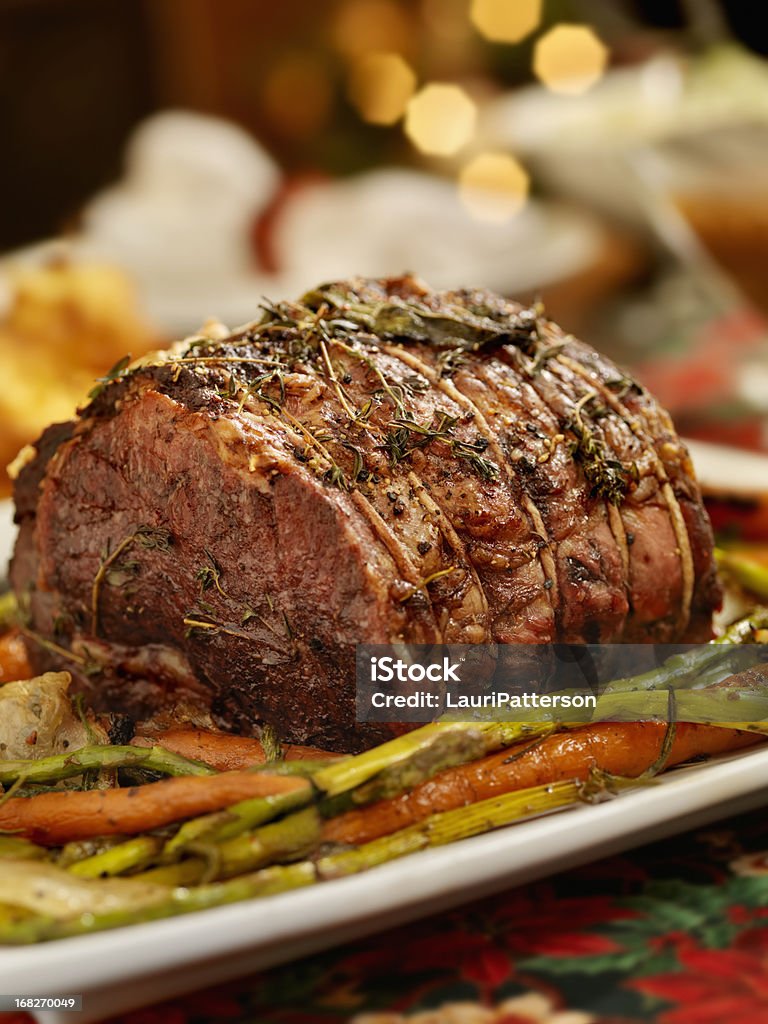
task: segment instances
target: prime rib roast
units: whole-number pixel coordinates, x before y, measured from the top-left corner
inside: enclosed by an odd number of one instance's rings
[[[383,280],[356,279],[321,287],[297,301],[266,305],[259,320],[231,334],[215,328],[139,365],[117,367],[74,421],[48,428],[23,463],[14,487],[19,532],[11,578],[27,621],[30,653],[36,669],[68,668],[94,705],[146,717],[175,707],[209,715],[224,729],[253,734],[268,722],[283,740],[356,750],[389,734],[387,725],[354,725],[354,650],[358,641],[427,643],[666,642],[706,640],[720,595],[714,567],[712,534],[688,456],[667,414],[642,387],[610,361],[545,319],[541,308],[526,308],[484,291],[433,292],[411,277]]]

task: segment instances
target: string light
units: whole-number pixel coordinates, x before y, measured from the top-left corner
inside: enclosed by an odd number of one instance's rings
[[[408,102],[406,114],[405,131],[414,146],[427,155],[450,156],[458,152],[471,138],[474,132],[477,114],[476,106],[463,89],[456,85],[444,83],[430,83],[425,86]]]
[[[398,53],[371,53],[358,58],[354,62],[349,78],[348,91],[349,98],[364,120],[370,123],[382,125],[392,125],[403,116],[408,102],[414,94],[417,81],[415,73],[408,64]]]
[[[551,29],[537,41],[534,52],[533,70],[540,81],[552,91],[563,94],[578,95],[585,93],[602,77],[607,66],[609,50],[590,27],[584,25],[560,24]]]
[[[484,152],[473,158],[462,170],[459,177],[459,190],[462,201],[471,214],[479,220],[500,223],[508,220],[520,211],[527,201],[530,185],[529,175],[516,159],[508,154],[495,152]]]
[[[511,43],[519,42],[536,29],[542,18],[542,0],[472,0],[470,15],[472,22],[479,33],[492,42]]]

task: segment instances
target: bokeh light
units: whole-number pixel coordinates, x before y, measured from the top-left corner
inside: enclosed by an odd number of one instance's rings
[[[427,155],[452,156],[469,142],[474,132],[477,115],[476,106],[464,90],[456,85],[444,83],[430,83],[423,87],[409,102],[407,106],[405,129],[407,135],[416,148]]]
[[[349,78],[348,93],[350,100],[364,120],[373,124],[390,125],[399,120],[405,112],[406,106],[415,91],[417,82],[416,75],[408,64],[398,53],[371,53],[357,58],[353,63]]]
[[[403,8],[392,0],[348,0],[339,7],[332,28],[334,46],[344,55],[350,58],[373,52],[408,52],[413,35],[413,28]]]
[[[573,95],[579,95],[587,91],[602,77],[607,65],[609,54],[608,49],[591,28],[585,25],[561,24],[551,29],[538,40],[535,47],[533,66],[534,72],[541,82],[554,92]]]
[[[501,223],[511,218],[520,211],[527,201],[530,185],[529,174],[510,154],[495,152],[483,152],[474,157],[462,170],[459,177],[459,188],[462,201],[471,214],[479,220]]]
[[[470,15],[472,21],[478,32],[490,41],[504,43],[517,43],[536,29],[540,22],[542,13],[542,0],[472,0]]]

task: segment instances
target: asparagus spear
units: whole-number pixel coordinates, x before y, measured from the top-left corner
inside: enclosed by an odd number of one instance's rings
[[[16,760],[0,761],[0,785],[8,785],[20,778],[24,779],[25,784],[57,782],[90,771],[100,771],[125,767],[139,767],[173,776],[205,776],[217,774],[215,770],[199,762],[193,761],[156,746],[148,748],[128,746],[89,745],[73,752],[34,760]]]
[[[268,772],[276,774],[295,776],[310,778],[318,771],[331,765],[336,764],[345,759],[346,755],[341,755],[337,758],[307,759],[269,761],[251,768],[255,772]]]
[[[308,785],[304,788],[281,794],[242,801],[222,811],[200,816],[186,822],[166,844],[163,850],[163,859],[173,859],[192,844],[202,842],[214,842],[232,838],[257,827],[288,811],[293,811],[310,802],[313,795],[313,789]]]
[[[584,799],[594,802],[598,797],[611,795],[612,790],[638,784],[635,780],[611,780],[611,788],[592,778],[588,783],[564,781],[508,793],[453,810],[435,814],[413,825],[350,850],[322,857],[317,862],[318,875],[325,880],[359,872],[412,852],[480,834],[525,818],[573,805]]]
[[[737,674],[731,679],[707,687],[688,690],[618,693],[607,693],[598,698],[594,721],[669,720],[668,696],[674,692],[674,721],[713,724],[733,729],[736,721],[768,726],[768,693],[759,678],[755,685],[750,686],[745,674]]]
[[[129,913],[167,898],[170,890],[159,885],[130,879],[113,879],[85,880],[74,877],[70,872],[51,864],[9,859],[3,861],[0,877],[0,904],[19,907],[65,921],[81,914],[96,914],[119,909]]]
[[[140,835],[114,845],[102,851],[68,865],[69,873],[82,878],[90,878],[109,877],[121,875],[131,870],[140,869],[148,865],[157,856],[163,845],[162,838],[150,835]]]
[[[192,888],[181,887],[170,891],[154,902],[130,909],[121,909],[97,913],[86,912],[63,921],[48,913],[39,913],[25,920],[5,923],[0,916],[0,945],[19,945],[96,932],[117,927],[160,919],[249,899],[258,898],[312,884],[317,880],[315,866],[309,860],[290,865],[270,867],[243,877]],[[101,882],[90,882],[95,886]]]
[[[0,904],[0,936],[7,930],[15,928],[21,922],[30,920],[35,921],[37,916],[31,912],[23,908]],[[0,943],[2,943],[2,938],[0,938]]]
[[[9,835],[0,835],[0,860],[6,859],[35,860],[47,859],[49,852],[43,847],[21,837]]]
[[[753,642],[766,643],[759,635],[768,628],[768,606],[757,606],[748,615],[738,620],[729,626],[722,636],[712,641],[713,645],[727,644],[729,643],[740,644]]]
[[[762,599],[768,599],[768,567],[753,559],[748,554],[720,549],[716,549],[715,554],[718,567],[740,585]]]
[[[321,837],[321,819],[316,807],[309,807],[253,831],[216,843],[191,845],[191,851],[202,855],[190,857],[180,862],[151,869],[134,877],[149,882],[166,885],[185,886],[248,873],[282,859],[298,859],[308,856],[319,844]]]
[[[543,730],[553,730],[551,723],[497,722],[493,721],[471,722],[443,721],[431,723],[355,756],[322,768],[311,776],[315,786],[329,797],[353,791],[354,802],[366,802],[399,792],[448,767],[474,760],[516,741],[539,736]],[[377,786],[363,789],[363,784],[375,777]]]
[[[203,815],[185,822],[174,836],[164,842],[159,837],[139,836],[127,840],[69,866],[70,871],[82,877],[116,876],[131,871],[149,868],[151,864],[174,864],[185,852],[198,850],[203,846],[208,852],[208,861],[198,859],[185,868],[185,883],[199,880],[204,874],[209,861],[223,857],[227,858],[226,863],[242,864],[246,855],[244,847],[230,847],[219,849],[213,845],[247,833],[281,814],[300,808],[312,800],[314,790],[308,785],[304,788],[281,794],[242,801],[224,810]],[[241,871],[254,869],[255,863],[249,867],[238,867]],[[265,830],[261,830],[248,837],[250,841]],[[280,822],[286,835],[289,827]],[[253,846],[250,851],[252,858],[257,853]],[[267,833],[267,844],[271,834]],[[203,870],[197,870],[202,863]],[[179,878],[175,884],[182,884]]]

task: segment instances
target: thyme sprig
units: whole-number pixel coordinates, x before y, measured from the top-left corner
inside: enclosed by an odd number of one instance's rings
[[[165,530],[155,528],[145,525],[141,525],[121,540],[113,550],[109,541],[101,553],[100,563],[92,584],[91,593],[91,634],[97,637],[99,622],[99,602],[101,587],[120,556],[134,543],[146,550],[168,550],[171,542],[170,534]],[[128,563],[130,573],[133,574],[138,568],[138,563]]]
[[[210,617],[206,619],[200,618],[198,613],[190,612],[181,620],[185,628],[185,639],[190,639],[199,636],[213,637],[222,634],[253,642],[253,637],[247,632],[232,625],[228,625],[215,621]]]
[[[444,412],[436,413],[431,424],[421,423],[405,416],[393,419],[383,436],[380,448],[387,453],[392,468],[409,457],[413,452],[435,441],[451,442],[451,432],[457,421],[456,418]]]
[[[399,603],[404,603],[414,597],[416,593],[425,592],[428,586],[432,583],[455,572],[458,566],[450,566],[444,569],[436,571],[422,579],[418,585],[411,587],[409,591],[399,598]]]
[[[282,368],[286,368],[287,364],[279,360],[266,357],[242,357],[232,356],[222,353],[221,355],[205,356],[182,356],[172,360],[173,363],[202,365],[213,364],[245,364],[268,365],[277,366]]]
[[[174,367],[189,365],[207,366],[247,364],[287,368],[286,359],[313,361],[319,355],[325,361],[322,347],[346,342],[354,338],[359,344],[371,346],[382,339],[427,344],[440,353],[442,375],[451,376],[461,363],[462,354],[491,345],[513,344],[526,353],[533,352],[541,338],[543,310],[539,302],[527,309],[514,310],[484,302],[480,295],[472,301],[444,302],[438,310],[415,298],[392,297],[367,299],[358,295],[353,286],[345,289],[343,285],[326,285],[308,293],[299,302],[261,302],[262,318],[244,328],[235,336],[223,340],[197,336],[190,339],[184,353],[169,360]],[[108,384],[135,371],[130,368],[130,356],[126,356],[101,378],[89,395],[96,398]],[[241,345],[256,345],[261,341],[271,346],[265,353],[242,356],[226,351]],[[385,392],[395,404],[397,415],[404,415],[403,398],[382,382]],[[276,334],[285,359],[275,359],[271,344]],[[413,377],[401,390],[425,386]],[[374,361],[368,360],[369,368],[382,378]],[[348,346],[350,353],[362,359],[359,349]]]
[[[626,467],[622,462],[609,456],[604,443],[585,423],[582,414],[586,407],[598,397],[597,391],[589,391],[575,405],[572,417],[566,427],[576,436],[570,447],[572,456],[580,463],[584,476],[591,488],[591,494],[602,498],[614,505],[621,504],[631,485],[637,479],[638,473],[637,466],[633,463]]]
[[[497,479],[500,471],[496,464],[483,456],[489,445],[487,439],[478,436],[474,441],[467,441],[455,437],[453,433],[458,418],[445,412],[437,412],[431,424],[426,424],[407,418],[394,419],[379,446],[388,453],[391,468],[409,458],[413,452],[432,443],[444,443],[456,458],[466,461],[479,476],[487,481]]]
[[[486,451],[489,443],[485,438],[479,438],[473,442],[468,442],[457,440],[452,441],[452,451],[455,456],[467,462],[482,479],[489,481],[498,479],[500,472],[498,465],[492,461],[484,457],[482,453]]]
[[[389,398],[395,408],[396,416],[407,417],[405,402],[405,389],[397,384],[391,384],[387,379],[380,366],[364,351],[348,344],[337,338],[333,338],[331,342],[352,357],[363,363],[377,378],[381,385],[381,392]]]
[[[441,351],[438,355],[436,360],[436,364],[440,378],[449,378],[454,376],[469,360],[465,350],[461,348],[452,348]]]
[[[564,339],[547,346],[540,346],[535,353],[533,358],[526,367],[527,376],[533,377],[537,376],[544,367],[549,359],[553,358],[566,347],[569,339]]]
[[[349,483],[342,469],[336,462],[325,445],[317,435],[312,433],[304,424],[285,409],[280,409],[281,413],[288,421],[305,439],[308,445],[316,449],[329,465],[322,476],[326,482],[343,490],[349,490]]]
[[[227,595],[221,584],[221,570],[214,557],[207,548],[204,548],[207,564],[201,567],[196,574],[196,580],[199,584],[201,596],[206,591],[213,587],[217,590],[222,597],[227,598]]]
[[[358,418],[359,412],[351,402],[337,376],[332,364],[325,340],[322,340],[319,345],[323,362],[327,375],[333,386],[336,394],[342,407],[349,418],[354,421]]]

